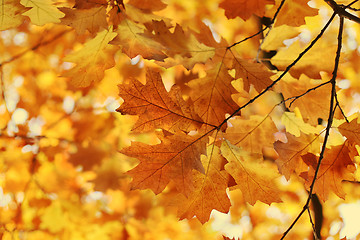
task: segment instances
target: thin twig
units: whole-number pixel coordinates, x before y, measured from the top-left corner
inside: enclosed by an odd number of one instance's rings
[[[328,121],[327,125],[324,139],[317,166],[314,175],[312,182],[310,186],[309,194],[306,202],[302,210],[290,226],[284,233],[281,239],[284,239],[285,237],[290,231],[297,222],[304,212],[308,209],[314,189],[315,184],[322,160],[323,160],[326,147],[330,133],[330,131],[332,124],[335,110],[336,106],[335,104],[336,86],[336,81],[341,51],[342,43],[342,37],[343,29],[344,17],[340,16],[340,21],[338,37],[338,45],[336,53],[335,62],[331,80],[331,86],[332,84],[330,103]]]
[[[301,94],[296,96],[290,97],[284,100],[284,102],[291,100],[292,100],[289,105],[289,109],[293,103],[298,99],[302,97],[310,92],[315,90],[330,83],[330,79],[329,81],[322,83],[314,87],[309,89],[305,92]]]
[[[340,111],[347,123],[349,123],[349,121],[342,108],[340,105],[337,94],[335,96],[336,104],[337,108],[338,107]]]
[[[315,225],[312,218],[311,213],[309,208],[307,208],[307,210],[309,218],[313,231],[314,239],[317,240],[318,240],[317,234],[316,231]]]

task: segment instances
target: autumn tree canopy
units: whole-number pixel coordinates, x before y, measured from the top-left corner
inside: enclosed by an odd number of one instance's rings
[[[230,239],[237,236],[246,239],[308,239],[357,237],[345,232],[339,206],[357,202],[360,196],[359,150],[360,142],[359,98],[360,86],[360,47],[360,2],[347,0],[207,0],[200,1],[162,0],[0,0],[0,78],[1,82],[0,119],[0,239]],[[221,227],[213,223],[226,215],[229,222]]]

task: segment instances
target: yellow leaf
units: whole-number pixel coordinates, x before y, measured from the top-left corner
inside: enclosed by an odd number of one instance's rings
[[[309,124],[304,122],[302,118],[296,116],[295,113],[291,112],[284,112],[284,113],[281,118],[281,122],[285,125],[286,131],[292,134],[297,137],[300,137],[300,131],[306,134],[315,133],[317,132],[316,128],[313,126]]]
[[[16,1],[14,0],[0,0],[0,31],[12,28],[14,28],[20,25],[23,21],[23,16],[21,15],[26,9]]]
[[[108,30],[104,30],[98,33],[96,37],[85,43],[82,49],[71,54],[65,57],[63,61],[72,62],[78,64],[76,66],[65,73],[64,76],[71,77],[71,84],[77,87],[86,87],[90,85],[94,81],[98,81],[102,79],[104,75],[104,71],[114,66],[114,59],[107,52],[115,50],[107,44],[118,34],[113,31],[112,25]]]
[[[225,165],[225,169],[234,179],[237,184],[232,189],[241,189],[245,201],[252,205],[254,205],[257,200],[259,200],[267,204],[270,204],[274,202],[281,202],[280,195],[279,197],[280,190],[276,188],[275,180],[279,175],[277,172],[275,167],[262,160],[261,154],[255,154],[247,152],[225,140],[220,148],[223,155],[229,162]]]
[[[33,24],[41,26],[47,23],[59,23],[61,18],[65,16],[65,14],[63,13],[54,6],[52,4],[51,0],[21,0],[20,2],[23,6],[31,8],[31,9],[24,13],[22,14],[28,16]]]

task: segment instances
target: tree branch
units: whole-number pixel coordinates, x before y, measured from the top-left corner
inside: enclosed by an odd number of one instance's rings
[[[342,45],[342,40],[343,28],[344,18],[340,15],[340,21],[338,37],[338,45],[336,54],[334,67],[331,80],[330,81],[332,86],[331,93],[329,113],[327,126],[323,143],[318,162],[310,188],[308,197],[303,209],[296,218],[290,226],[284,233],[281,239],[284,239],[285,237],[290,231],[300,218],[304,212],[308,209],[314,189],[315,184],[322,160],[323,160],[326,147],[330,133],[330,130],[332,125],[334,114],[336,107],[335,99],[336,93],[336,80],[338,68],[339,64]]]
[[[334,0],[324,0],[333,10],[333,11],[341,17],[343,17],[355,22],[360,23],[360,18],[346,11],[346,8],[350,7],[353,4],[359,0],[356,0],[346,6],[341,5],[337,4]]]

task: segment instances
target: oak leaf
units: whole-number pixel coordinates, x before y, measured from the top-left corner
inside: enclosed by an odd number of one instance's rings
[[[240,17],[245,21],[250,18],[253,14],[255,14],[260,17],[264,16],[265,10],[265,6],[268,4],[273,4],[276,2],[273,0],[254,0],[250,1],[246,0],[223,0],[219,5],[219,7],[224,9],[226,17],[229,19],[235,18],[239,16]]]
[[[275,161],[277,165],[280,172],[285,176],[288,181],[293,172],[300,173],[306,170],[307,168],[302,159],[301,156],[309,152],[318,153],[320,148],[320,144],[317,136],[301,134],[300,137],[296,137],[286,132],[287,141],[286,143],[279,141],[274,142],[274,147],[279,156],[279,158]]]
[[[198,41],[196,37],[189,31],[184,31],[180,25],[176,25],[174,31],[170,33],[170,29],[163,20],[161,21],[155,21],[153,20],[151,24],[146,24],[148,31],[143,35],[154,40],[161,44],[165,50],[164,52],[168,57],[162,62],[158,62],[158,64],[167,68],[177,65],[182,65],[189,70],[193,68],[196,63],[205,63],[209,59],[213,57],[215,53],[215,49],[204,44]]]
[[[65,17],[61,19],[61,23],[74,28],[78,34],[84,34],[87,29],[90,33],[95,33],[99,31],[99,29],[104,28],[106,29],[108,25],[106,19],[106,8],[102,6],[100,7],[96,7],[88,9],[77,9],[63,8],[59,9],[65,14]]]
[[[72,62],[77,64],[76,66],[63,74],[66,77],[71,77],[71,84],[77,87],[86,87],[90,85],[93,81],[99,81],[103,78],[105,70],[110,68],[114,66],[115,62],[113,57],[108,57],[111,56],[115,50],[114,47],[109,45],[109,42],[118,34],[112,31],[112,25],[108,30],[104,30],[98,33],[95,38],[92,39],[85,43],[85,45],[79,50],[66,56],[63,60],[67,62]]]
[[[26,10],[26,8],[20,4],[19,3],[18,1],[12,0],[0,0],[0,7],[1,5],[0,12],[0,31],[7,30],[5,29],[15,28],[20,25],[24,21],[24,17],[22,15]]]
[[[284,4],[276,20],[275,26],[278,26],[286,24],[286,25],[295,27],[300,26],[305,24],[305,17],[318,15],[318,10],[310,7],[307,3],[310,1],[308,0],[289,0],[284,2]]]
[[[314,91],[309,92],[305,95],[295,100],[290,106],[290,110],[294,110],[296,107],[300,110],[301,114],[306,122],[312,125],[317,125],[319,118],[323,119],[327,119],[328,115],[330,100],[331,85],[327,84],[319,88]],[[285,79],[279,83],[280,87],[279,91],[282,93],[285,99],[291,98],[305,93],[309,89],[313,88],[322,83],[323,82],[318,81],[314,81],[310,79],[304,75],[302,75],[299,80],[293,79]]]
[[[201,157],[202,163],[205,169],[206,169],[205,174],[197,171],[193,171],[194,176],[193,178],[194,190],[187,198],[183,197],[178,212],[181,219],[185,218],[190,219],[194,216],[203,224],[208,221],[212,210],[214,209],[224,213],[228,212],[231,204],[226,192],[228,184],[229,175],[223,168],[226,161],[221,155],[218,147],[211,145],[207,147],[207,156],[203,155]]]
[[[125,18],[121,23],[117,25],[117,30],[118,34],[111,43],[112,44],[121,46],[123,52],[131,58],[133,58],[139,55],[146,59],[151,59],[159,61],[163,61],[167,56],[163,51],[164,47],[159,43],[153,39],[148,37],[144,35],[146,28],[141,24],[139,24]]]
[[[245,91],[249,92],[250,88],[252,84],[256,90],[256,91],[260,92],[268,87],[273,81],[269,78],[274,74],[271,72],[262,64],[241,59],[235,57],[233,65],[235,69],[236,73],[235,76],[236,78],[240,78],[243,80],[244,88]]]
[[[350,152],[348,145],[346,143],[339,146],[334,146],[331,148],[326,150],[322,161],[320,167],[315,184],[314,189],[314,193],[317,193],[320,198],[325,202],[328,198],[330,191],[332,191],[338,196],[343,199],[345,198],[345,193],[342,187],[342,180],[353,180],[353,174],[356,169],[355,165],[351,159]],[[305,178],[307,187],[310,187],[317,167],[318,161],[318,157],[310,153],[306,153],[308,154],[302,156],[304,162],[310,166],[310,170],[307,173],[300,175]]]
[[[273,147],[274,141],[275,141],[274,134],[278,131],[273,121],[268,117],[263,117],[254,115],[249,118],[251,119],[246,119],[242,117],[237,117],[229,120],[230,123],[228,128],[226,129],[225,138],[235,145],[242,148],[244,150],[253,153],[257,153],[261,154],[264,147]]]
[[[315,133],[317,132],[316,128],[313,126],[309,124],[304,122],[302,118],[295,115],[295,113],[291,112],[284,112],[281,118],[281,121],[284,125],[286,129],[286,131],[292,134],[297,137],[300,137],[300,132],[302,132],[306,134]]]
[[[235,180],[237,184],[232,189],[241,189],[244,197],[245,201],[252,205],[258,200],[268,204],[275,202],[281,202],[280,195],[279,197],[280,190],[276,188],[275,179],[280,176],[277,174],[275,169],[269,170],[270,166],[262,161],[262,156],[259,154],[250,153],[234,145],[227,141],[224,141],[221,147],[221,154],[230,162],[225,165],[225,169]]]
[[[290,73],[294,78],[299,78],[302,73],[313,79],[321,79],[320,72],[323,71],[329,73],[331,73],[333,69],[333,62],[327,60],[330,59],[334,59],[336,51],[336,45],[331,45],[327,43],[323,42],[319,42],[310,49],[301,59],[295,66],[291,68]],[[290,45],[288,48],[277,52],[277,53],[271,60],[272,64],[273,64],[280,70],[285,70],[287,66],[291,64],[298,56],[304,49],[301,45],[299,40]]]
[[[201,162],[201,154],[206,154],[206,142],[204,139],[197,136],[190,136],[183,134],[164,136],[170,133],[163,133],[163,135],[157,134],[161,141],[161,143],[156,145],[149,145],[138,142],[132,142],[131,146],[123,149],[120,152],[128,156],[137,158],[140,162],[137,166],[127,173],[133,177],[132,186],[133,189],[150,189],[156,194],[161,193],[170,181],[174,181],[179,192],[180,192],[187,196],[193,189],[193,179],[192,170],[194,169],[202,173],[206,172]]]
[[[159,11],[165,8],[166,8],[167,5],[160,0],[131,0],[127,3],[134,6],[140,9],[154,11]]]
[[[348,123],[346,122],[337,127],[339,128],[338,129],[342,135],[346,137],[350,142],[354,142],[356,144],[360,146],[360,124],[358,124],[357,119],[353,119],[352,121]]]
[[[239,107],[232,99],[231,95],[237,93],[237,92],[231,83],[234,79],[229,75],[226,68],[219,64],[216,68],[208,72],[206,76],[202,78],[192,80],[187,84],[191,89],[190,96],[195,106],[195,110],[206,123],[213,125],[218,125],[225,120],[225,114],[231,114]]]
[[[21,15],[23,15],[28,16],[33,24],[41,26],[42,25],[49,23],[59,23],[61,18],[65,16],[65,14],[63,13],[57,8],[53,5],[51,0],[21,0],[20,3],[25,7],[32,8]]]
[[[193,109],[192,105],[191,105],[183,99],[180,90],[177,86],[173,86],[169,92],[167,92],[162,81],[159,73],[153,70],[147,70],[146,77],[146,84],[144,85],[137,80],[132,78],[129,79],[129,83],[119,85],[119,95],[124,99],[124,103],[116,110],[123,114],[138,115],[139,117],[132,130],[136,132],[141,132],[148,131],[160,128],[172,132],[183,131],[188,132],[192,130],[195,130],[201,126],[203,122]]]

